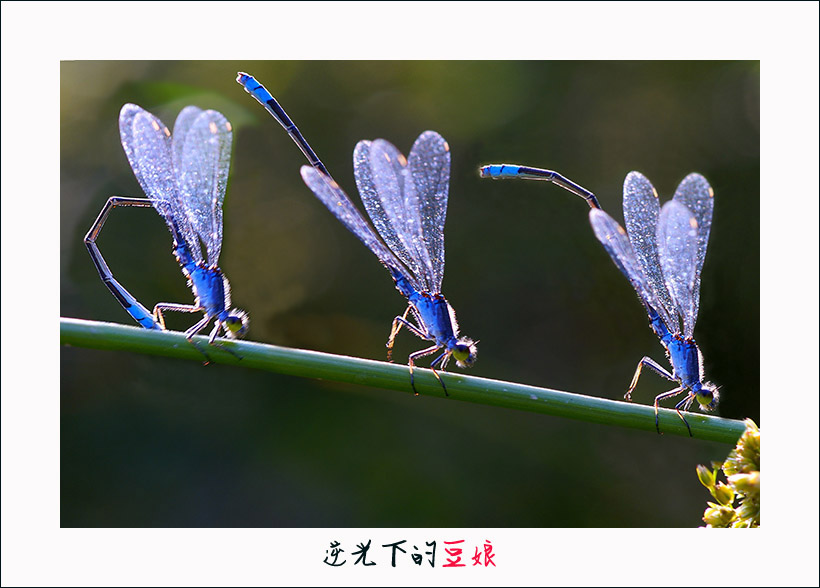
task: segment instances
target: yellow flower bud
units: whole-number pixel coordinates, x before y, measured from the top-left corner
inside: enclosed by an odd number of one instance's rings
[[[711,470],[707,467],[703,465],[698,465],[696,469],[698,477],[702,485],[711,490],[714,487],[716,478],[716,470]]]
[[[745,494],[758,494],[760,487],[760,472],[752,472],[748,473],[742,473],[733,475],[728,477],[729,483],[739,492]]]
[[[710,508],[707,508],[702,519],[709,527],[727,527],[735,519],[736,514],[732,508],[726,506],[722,506],[709,502]]]
[[[713,495],[718,502],[719,503],[724,506],[731,506],[734,500],[734,492],[731,487],[721,482],[717,484],[713,491]]]

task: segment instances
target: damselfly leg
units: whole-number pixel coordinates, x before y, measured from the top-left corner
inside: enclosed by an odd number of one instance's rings
[[[410,371],[411,386],[415,395],[419,395],[414,384],[414,369],[416,360],[426,356],[431,355],[443,347],[439,345],[435,345],[429,348],[415,352],[409,355],[409,361],[408,363]],[[436,370],[433,366],[439,359],[437,358],[431,365],[430,369],[442,387],[446,397],[449,396],[445,384]]]
[[[668,392],[657,395],[654,403],[656,431],[661,434],[659,427],[659,402],[665,399],[674,397],[684,392],[687,390],[686,386],[680,386]],[[691,428],[680,410],[682,407],[686,406],[685,411],[691,404],[692,395],[684,399],[675,406],[675,409],[678,415],[686,426],[691,438],[693,436]]]
[[[434,337],[424,331],[419,327],[407,320],[408,313],[412,313],[413,316],[420,325],[424,324],[419,318],[416,309],[409,304],[403,315],[395,317],[392,326],[390,335],[387,343],[388,353],[388,361],[392,361],[392,349],[397,335],[402,326],[406,327],[412,333],[423,340],[434,341]],[[440,344],[414,353],[409,356],[409,363],[411,386],[415,395],[419,395],[414,384],[414,369],[416,360],[431,354],[443,347]],[[442,387],[446,396],[449,396],[445,385],[434,367],[437,362],[441,362],[444,357],[448,355],[446,351],[430,365],[430,369],[438,380]]]
[[[678,380],[667,370],[649,357],[645,355],[640,361],[637,367],[629,387],[624,397],[627,401],[631,401],[631,396],[636,386],[643,367],[646,366],[659,375],[667,379],[674,382]]]

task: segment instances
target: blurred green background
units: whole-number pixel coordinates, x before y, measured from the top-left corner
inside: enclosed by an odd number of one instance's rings
[[[406,307],[385,269],[310,193],[297,172],[306,160],[279,125],[234,81],[238,69],[253,74],[277,97],[343,188],[357,201],[351,154],[358,139],[386,138],[406,153],[420,132],[432,128],[446,137],[453,152],[443,291],[457,311],[463,334],[482,340],[473,374],[620,400],[642,355],[667,363],[634,292],[591,233],[584,201],[546,183],[479,180],[479,164],[511,162],[555,169],[596,193],[603,207],[622,223],[621,187],[629,170],[644,172],[667,201],[684,175],[697,170],[709,180],[716,192],[714,222],[702,280],[700,315],[695,335],[705,356],[707,377],[721,386],[721,416],[759,420],[759,62],[64,62],[61,67],[61,315],[134,324],[100,281],[81,240],[109,195],[143,196],[120,146],[116,117],[123,103],[134,101],[170,125],[187,103],[222,111],[236,128],[220,265],[232,282],[234,304],[251,313],[250,340],[383,360],[392,318]],[[697,527],[709,496],[696,479],[695,465],[726,457],[730,447],[692,439],[661,436],[446,400],[198,363],[65,347],[61,351],[61,526],[70,527],[262,526],[267,527]],[[98,242],[116,277],[150,309],[157,301],[191,302],[192,296],[171,254],[170,234],[152,209],[116,209]],[[646,372],[634,395],[646,405],[670,383]],[[401,361],[425,343],[404,332],[397,341],[396,358]],[[169,327],[183,331],[196,319],[180,314],[169,319]]]

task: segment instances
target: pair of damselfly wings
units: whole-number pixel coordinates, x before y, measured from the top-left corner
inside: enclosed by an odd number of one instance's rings
[[[164,312],[202,313],[203,317],[184,334],[208,361],[207,352],[192,338],[214,321],[208,342],[234,353],[216,339],[221,331],[228,339],[243,336],[249,327],[246,312],[231,308],[230,284],[218,266],[222,237],[222,208],[229,174],[232,127],[221,113],[188,106],[177,116],[173,133],[155,116],[136,105],[126,103],[119,116],[121,142],[136,177],[148,198],[110,197],[84,240],[104,283],[130,315],[144,328],[165,329]],[[434,130],[419,135],[407,158],[386,140],[360,141],[354,151],[354,174],[361,199],[372,222],[372,227],[336,182],[278,102],[255,78],[240,72],[237,80],[284,128],[311,163],[301,168],[302,179],[327,208],[377,256],[409,303],[404,313],[394,319],[387,344],[389,360],[397,333],[404,327],[432,345],[409,355],[410,383],[415,392],[413,369],[418,359],[437,354],[429,365],[446,393],[446,388],[435,368],[444,370],[452,357],[460,368],[474,365],[478,343],[460,334],[453,309],[441,292],[444,264],[444,228],[448,198],[451,154],[447,142]],[[693,172],[682,181],[671,201],[660,207],[657,193],[644,175],[631,171],[624,184],[624,211],[626,231],[601,208],[594,194],[556,172],[517,165],[501,164],[481,167],[481,177],[497,179],[514,178],[549,181],[585,199],[591,208],[590,219],[595,235],[635,289],[672,366],[671,372],[647,356],[640,361],[625,397],[629,400],[644,366],[678,385],[654,400],[657,427],[659,401],[685,393],[684,398],[675,407],[679,415],[697,401],[701,409],[712,410],[718,400],[716,387],[704,381],[702,354],[692,336],[698,311],[700,278],[708,241],[714,203],[712,189],[703,177]],[[194,304],[158,303],[151,312],[114,279],[95,242],[111,209],[118,206],[154,207],[166,222],[173,238],[173,251],[194,294]]]

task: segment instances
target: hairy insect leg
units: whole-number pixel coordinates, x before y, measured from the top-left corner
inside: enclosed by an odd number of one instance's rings
[[[174,303],[168,303],[162,302],[155,305],[153,313],[160,325],[165,329],[164,317],[163,312],[180,312],[191,313],[200,312],[205,309],[194,305],[189,305]],[[201,320],[187,330],[184,333],[189,342],[202,354],[205,359],[202,365],[207,365],[212,362],[207,353],[193,340],[193,336],[203,329],[210,321],[211,317],[205,315]]]
[[[402,324],[407,323],[406,319],[407,315],[410,311],[412,305],[408,305],[402,316],[395,317],[391,326],[391,331],[386,345],[387,349],[387,358],[389,362],[393,362],[392,355],[392,351],[396,336],[401,328]]]
[[[679,416],[687,427],[690,437],[694,437],[689,424],[681,412],[682,407],[684,412],[688,412],[694,399],[694,394],[690,392],[687,397],[680,401],[675,407],[675,409]]]
[[[647,356],[645,356],[640,360],[630,385],[624,397],[627,401],[631,401],[631,396],[633,391],[636,386],[641,373],[642,368],[645,366],[649,368],[661,376],[671,381],[675,382],[677,381],[672,374],[656,362]]]
[[[686,386],[680,386],[670,391],[657,395],[654,402],[655,419],[656,429],[659,435],[661,433],[659,427],[659,401],[676,396],[682,393],[686,390]],[[691,430],[688,423],[678,410],[678,414],[681,416],[689,431],[691,437],[692,435]]]
[[[177,312],[192,313],[204,311],[204,309],[198,306],[185,304],[160,302],[155,305],[153,313],[154,316],[163,329],[165,329],[164,317],[163,312]],[[198,333],[207,324],[208,320],[202,325],[196,328],[201,322],[188,329],[185,333],[187,338],[189,332]]]
[[[194,325],[184,332],[187,339],[205,358],[203,365],[209,365],[211,362],[209,355],[196,343],[193,337],[206,327],[212,318],[206,315]],[[180,310],[173,308],[166,308],[166,310]],[[202,310],[201,308],[196,310]]]
[[[444,371],[449,360],[452,354],[446,350],[441,354],[441,355],[431,362],[430,368],[441,384],[445,392],[445,396],[449,396],[446,387],[440,377],[435,368],[436,364],[439,363],[440,370]]]
[[[423,340],[433,340],[430,336],[424,329],[409,322],[406,317],[410,311],[420,326],[424,324],[418,318],[415,308],[409,304],[403,315],[395,317],[391,328],[391,332],[386,346],[388,350],[388,361],[392,362],[392,350],[396,336],[402,326],[406,327],[411,332]]]
[[[408,363],[410,371],[411,386],[415,395],[419,395],[414,384],[414,369],[416,360],[432,354],[442,348],[438,345],[435,345],[428,348],[410,354]],[[441,385],[444,391],[446,396],[450,396],[447,392],[446,387],[436,370],[431,367],[431,370]]]
[[[216,321],[215,325],[210,334],[209,339],[209,344],[219,348],[225,351],[230,354],[237,359],[241,361],[242,357],[234,351],[216,339],[220,328],[225,328],[221,321]]]

